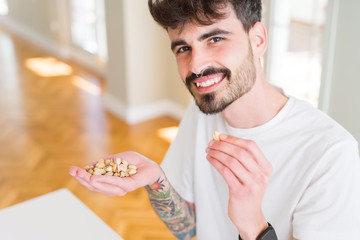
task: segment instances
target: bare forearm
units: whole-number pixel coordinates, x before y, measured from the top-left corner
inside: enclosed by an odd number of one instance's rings
[[[191,239],[195,234],[195,214],[193,209],[180,196],[169,183],[165,176],[161,177],[153,184],[145,187],[149,195],[150,200],[151,204],[155,211],[162,220],[167,226],[174,235],[179,239]]]

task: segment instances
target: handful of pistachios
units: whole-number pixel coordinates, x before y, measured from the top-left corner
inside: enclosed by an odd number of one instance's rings
[[[86,165],[84,169],[89,173],[93,175],[104,175],[122,177],[128,177],[137,173],[137,166],[128,164],[128,162],[117,157],[118,158],[112,159],[101,159],[94,165]]]

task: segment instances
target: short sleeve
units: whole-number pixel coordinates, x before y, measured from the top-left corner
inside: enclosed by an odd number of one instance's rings
[[[360,235],[360,176],[360,165],[358,147],[356,141],[344,141],[336,144],[327,150],[318,164],[316,172],[296,208],[293,219],[293,234],[295,239],[318,240],[357,239]]]
[[[195,141],[196,125],[198,111],[194,102],[192,102],[188,108],[179,126],[178,133],[174,140],[171,144],[161,164],[161,167],[170,183],[179,194],[184,199],[189,202],[194,202],[193,189],[193,174],[194,170],[193,161]]]

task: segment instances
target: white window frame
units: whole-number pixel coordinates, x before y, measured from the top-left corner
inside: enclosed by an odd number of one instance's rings
[[[339,4],[339,0],[328,0],[327,14],[327,18],[324,32],[323,49],[322,73],[319,99],[319,109],[329,114],[331,93],[332,81],[333,75],[332,77],[334,62],[335,50],[337,30],[338,28]]]

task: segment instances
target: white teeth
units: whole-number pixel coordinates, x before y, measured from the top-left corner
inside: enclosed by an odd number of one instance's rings
[[[222,78],[220,77],[219,77],[212,79],[208,80],[205,82],[196,82],[196,86],[199,87],[208,87],[219,82]]]

